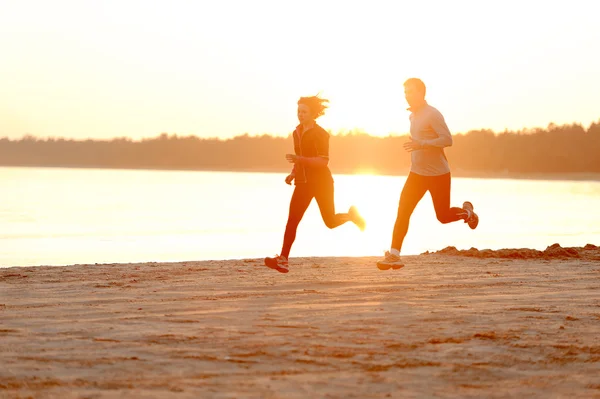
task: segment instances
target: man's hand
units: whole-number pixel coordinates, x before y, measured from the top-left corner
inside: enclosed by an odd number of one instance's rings
[[[291,184],[295,178],[295,174],[293,173],[292,173],[288,175],[285,179],[286,184],[291,185]]]
[[[403,146],[406,151],[410,152],[418,150],[422,150],[424,148],[422,144],[418,141],[413,139],[414,138],[410,137],[410,141],[403,143]]]
[[[291,154],[286,154],[285,156],[287,161],[290,163],[299,163],[299,157],[297,155]]]

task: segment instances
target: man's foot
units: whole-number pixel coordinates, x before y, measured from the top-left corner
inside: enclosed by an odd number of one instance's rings
[[[468,212],[469,216],[465,221],[469,226],[471,229],[475,229],[478,225],[479,221],[478,215],[474,212],[474,208],[471,202],[467,201],[463,203],[463,207],[462,208]]]
[[[264,261],[265,265],[270,268],[278,271],[282,273],[287,273],[289,272],[288,263],[288,259],[283,256],[275,255],[275,257],[266,257]]]
[[[383,259],[377,262],[377,267],[381,270],[398,269],[399,269],[405,266],[401,260],[400,256],[393,254],[388,251],[386,251]]]
[[[348,214],[350,218],[350,219],[361,231],[365,231],[366,223],[364,219],[359,213],[356,207],[352,205],[349,209]]]

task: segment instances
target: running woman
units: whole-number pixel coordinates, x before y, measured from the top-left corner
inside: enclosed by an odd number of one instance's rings
[[[402,245],[408,230],[410,218],[416,206],[428,190],[431,194],[437,219],[444,224],[462,220],[473,230],[478,226],[479,218],[470,202],[464,202],[462,208],[450,207],[451,177],[449,165],[443,149],[452,145],[452,136],[441,113],[435,108],[429,105],[425,99],[426,89],[425,85],[420,79],[410,78],[404,84],[405,98],[409,106],[410,116],[410,140],[403,145],[404,149],[411,153],[411,169],[403,188],[400,197],[397,216],[393,232],[391,247],[382,260],[378,261],[377,265],[380,270],[398,269],[404,266],[400,256]]]
[[[329,134],[314,120],[323,115],[328,101],[317,96],[311,97],[301,97],[298,102],[297,116],[299,124],[293,133],[294,147],[294,154],[286,154],[286,158],[289,162],[294,164],[292,171],[284,180],[288,184],[295,183],[295,188],[290,201],[289,214],[280,255],[265,258],[265,265],[282,273],[288,273],[288,260],[290,251],[296,236],[297,227],[313,198],[317,201],[323,221],[328,228],[333,229],[349,221],[355,223],[361,231],[365,229],[365,222],[353,205],[347,213],[335,213],[334,198],[334,182],[328,165],[329,159]]]

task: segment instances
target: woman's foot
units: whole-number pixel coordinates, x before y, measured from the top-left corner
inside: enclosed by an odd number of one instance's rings
[[[359,213],[356,207],[352,205],[349,209],[348,214],[350,218],[351,221],[362,231],[364,231],[366,227],[366,223],[364,219]]]
[[[275,255],[275,257],[266,257],[264,261],[265,265],[270,268],[278,271],[282,273],[288,273],[289,271],[288,264],[288,260],[287,258],[283,256]]]

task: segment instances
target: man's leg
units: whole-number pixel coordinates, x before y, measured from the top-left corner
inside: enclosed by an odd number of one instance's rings
[[[426,177],[415,174],[411,172],[408,177],[402,190],[399,202],[398,211],[393,233],[391,248],[393,250],[401,251],[403,242],[408,230],[410,218],[417,204],[423,197],[427,190]]]
[[[389,252],[386,252],[385,257],[377,263],[377,267],[381,270],[387,270],[391,268],[398,269],[404,266],[400,257],[400,252],[403,242],[408,230],[409,222],[411,216],[416,206],[427,190],[426,186],[425,177],[412,173],[410,173],[402,190],[399,202],[398,211],[393,233],[391,248]]]
[[[451,181],[451,174],[448,173],[443,175],[430,177],[430,183],[428,187],[432,198],[437,218],[440,222],[444,224],[462,220],[467,221],[470,215],[468,211],[464,209],[456,207],[450,207]]]
[[[450,173],[447,174],[433,177],[429,188],[438,220],[442,223],[448,223],[463,219],[468,224],[471,229],[475,229],[479,222],[479,217],[474,211],[473,205],[469,201],[465,201],[462,208],[454,207],[450,207],[451,177]]]

